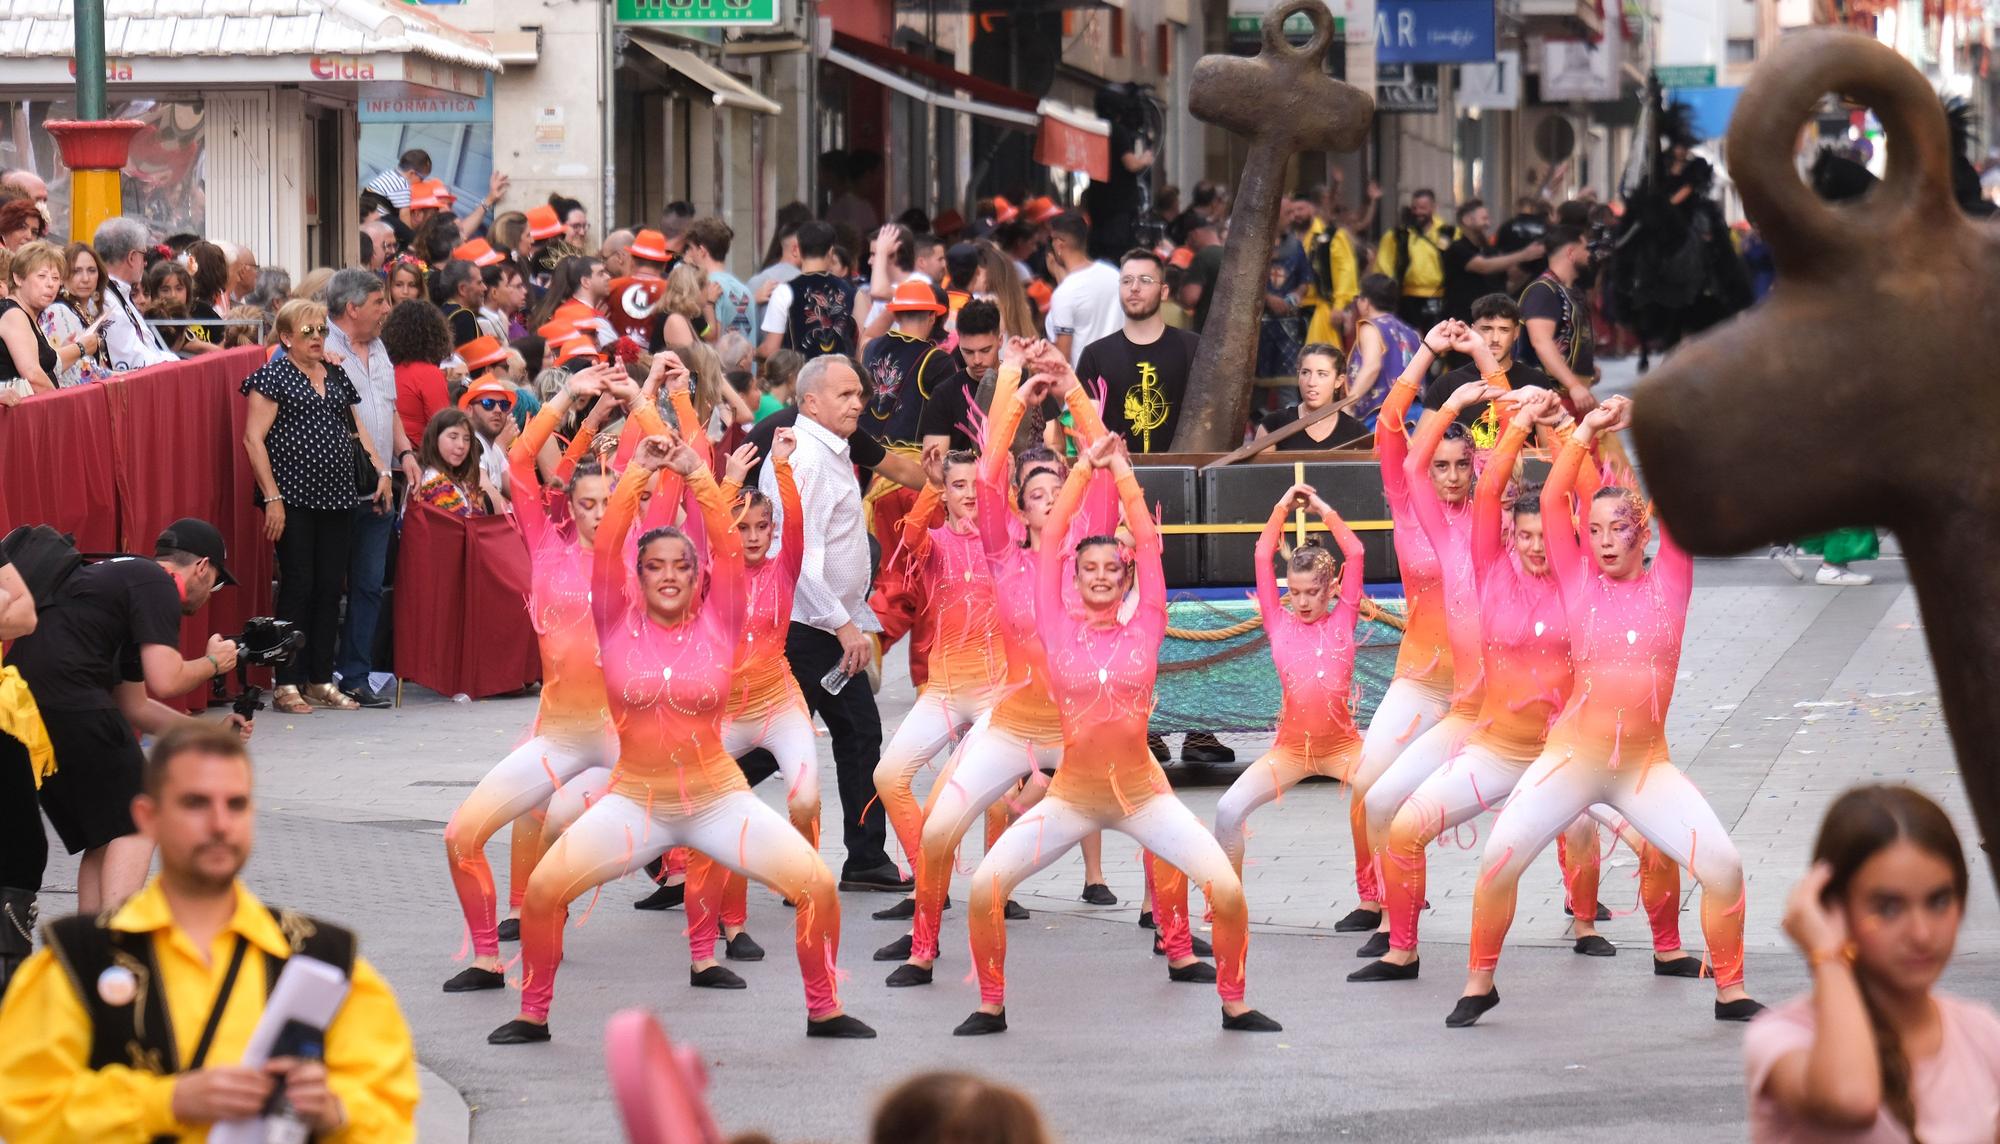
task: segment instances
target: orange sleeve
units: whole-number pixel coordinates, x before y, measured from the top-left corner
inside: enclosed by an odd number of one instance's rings
[[[1079,449],[1105,435],[1108,431],[1097,405],[1080,383],[1065,396],[1065,404],[1072,416],[1080,441]]]
[[[705,428],[701,423],[692,401],[690,389],[676,389],[669,395],[679,423],[681,435],[700,456],[705,465],[710,464],[710,445]],[[654,418],[658,416],[655,409]]]
[[[1019,398],[1018,391],[1021,369],[1019,363],[1007,363],[1000,367],[987,421],[980,461],[981,481],[1004,488],[1008,460],[1013,439],[1025,414],[1025,407]]]

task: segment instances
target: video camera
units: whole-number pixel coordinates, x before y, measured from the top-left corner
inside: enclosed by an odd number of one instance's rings
[[[234,638],[237,648],[236,671],[241,691],[232,706],[234,713],[245,719],[253,719],[255,712],[264,708],[261,688],[249,684],[246,673],[250,667],[275,667],[289,663],[304,646],[307,637],[293,623],[269,617],[254,617],[245,621],[243,632]]]

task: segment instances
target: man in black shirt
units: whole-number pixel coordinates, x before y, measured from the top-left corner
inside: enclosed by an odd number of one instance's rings
[[[1106,385],[1103,419],[1108,429],[1123,436],[1133,454],[1170,451],[1199,337],[1190,332],[1167,326],[1159,311],[1166,294],[1165,267],[1154,252],[1134,248],[1120,259],[1119,295],[1125,319],[1121,329],[1085,347],[1075,369],[1082,384],[1093,391],[1100,377]]]
[[[1556,382],[1571,413],[1579,418],[1598,405],[1590,389],[1597,381],[1588,304],[1576,284],[1591,259],[1580,229],[1558,225],[1549,229],[1543,242],[1548,262],[1547,270],[1528,284],[1520,297],[1520,307],[1533,355],[1550,378]]]
[[[908,488],[921,490],[925,481],[921,465],[916,459],[890,452],[878,441],[859,428],[847,438],[851,457],[861,471],[864,486],[870,473],[876,473]],[[769,454],[777,429],[794,427],[800,414],[797,406],[789,406],[760,420],[746,435],[747,442],[755,446],[757,459],[745,479],[744,488],[756,488],[765,459]],[[858,376],[865,376],[858,365],[849,361]]]
[[[1483,201],[1475,198],[1466,201],[1458,210],[1458,234],[1443,253],[1446,317],[1470,322],[1473,302],[1490,294],[1507,292],[1510,273],[1517,273],[1519,266],[1542,259],[1543,249],[1540,243],[1532,243],[1508,253],[1499,252],[1489,237],[1492,216]]]
[[[792,349],[808,360],[827,354],[852,356],[857,349],[858,324],[854,316],[855,286],[850,280],[830,272],[829,255],[835,243],[835,230],[827,223],[814,221],[803,224],[798,233],[801,274],[773,289],[760,328],[763,335],[757,355],[764,359],[781,349]]]
[[[212,634],[203,657],[184,661],[179,654],[181,618],[201,611],[214,588],[236,583],[226,569],[224,540],[212,524],[191,518],[174,522],[160,533],[154,559],[120,556],[75,570],[38,610],[37,630],[11,644],[5,662],[18,668],[35,699],[55,753],[55,768],[40,788],[41,805],[70,853],[83,853],[78,875],[78,912],[91,913],[115,905],[144,885],[152,855],[152,844],[135,832],[129,805],[139,791],[143,761],[133,730],[156,735],[190,719],[148,696],[175,697],[197,690],[235,666],[236,643]],[[249,723],[230,717],[247,738]]]
[[[1530,386],[1554,390],[1554,384],[1546,373],[1531,362],[1518,361],[1515,357],[1521,331],[1521,310],[1505,293],[1492,293],[1478,299],[1471,305],[1472,327],[1485,343],[1498,365],[1506,374],[1509,386],[1516,389]],[[1470,362],[1434,378],[1422,394],[1422,404],[1429,409],[1441,409],[1449,397],[1461,386],[1482,379],[1478,368]],[[1461,410],[1455,420],[1471,428],[1485,416],[1489,403],[1479,401]]]
[[[484,304],[486,288],[478,267],[469,261],[455,259],[445,263],[439,274],[439,291],[447,321],[452,333],[454,347],[467,344],[480,335],[478,312]]]
[[[957,316],[957,356],[964,369],[940,388],[932,391],[923,408],[920,430],[924,451],[971,449],[979,447],[966,428],[973,423],[971,409],[989,410],[1001,351],[999,310],[994,302],[976,299],[964,303]],[[1016,443],[1033,443],[1039,435],[1039,417],[1025,417]]]

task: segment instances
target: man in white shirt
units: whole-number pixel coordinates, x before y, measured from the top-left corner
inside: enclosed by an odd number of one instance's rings
[[[1120,303],[1119,271],[1105,262],[1092,260],[1088,253],[1089,229],[1081,214],[1065,213],[1050,222],[1050,262],[1061,269],[1062,277],[1051,297],[1047,318],[1048,339],[1075,365],[1088,345],[1121,329],[1125,317]]]
[[[390,309],[383,280],[370,270],[344,269],[335,274],[325,290],[330,321],[324,345],[330,361],[335,355],[362,400],[353,413],[372,441],[392,442],[384,457],[403,472],[413,490],[421,473],[415,455],[395,406],[397,392],[393,364],[379,335]],[[368,709],[392,707],[390,698],[371,687],[370,678],[390,542],[396,519],[389,505],[363,502],[356,505],[350,539],[347,603],[336,664],[342,691]]]
[[[837,772],[846,854],[840,877],[840,889],[903,893],[913,889],[886,852],[886,818],[872,781],[882,745],[881,720],[865,671],[874,651],[868,634],[881,628],[868,603],[871,559],[861,497],[847,440],[856,430],[864,400],[860,374],[846,356],[826,355],[810,360],[798,375],[797,446],[791,462],[804,516],[804,554],[786,646],[787,657],[809,707],[828,727]],[[774,505],[780,505],[774,465],[765,465],[758,484]],[[821,680],[837,666],[851,678],[837,693],[828,693]]]
[[[141,279],[145,269],[145,251],[151,237],[144,223],[127,217],[114,217],[101,222],[94,233],[92,243],[110,281],[105,300],[104,344],[112,369],[123,371],[180,360],[165,345],[156,332],[147,326],[132,298],[132,289]]]

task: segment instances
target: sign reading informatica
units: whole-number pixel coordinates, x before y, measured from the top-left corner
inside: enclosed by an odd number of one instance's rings
[[[616,0],[616,20],[620,23],[645,24],[672,24],[680,26],[776,26],[779,21],[779,0]]]
[[[1495,4],[1490,0],[1381,0],[1376,9],[1375,30],[1377,64],[1394,64],[1491,62],[1496,57]]]

